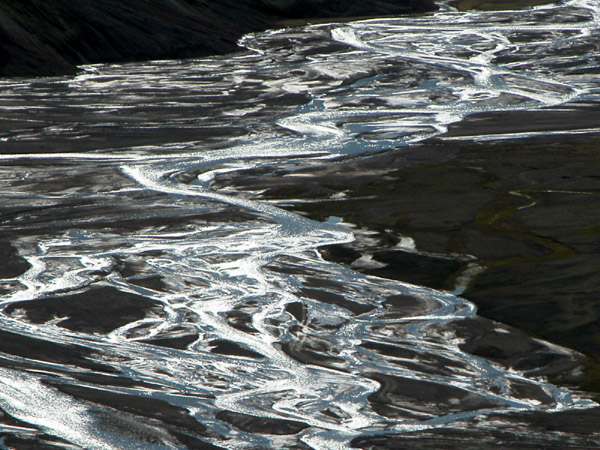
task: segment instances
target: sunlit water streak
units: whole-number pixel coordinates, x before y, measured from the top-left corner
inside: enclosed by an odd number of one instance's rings
[[[182,433],[228,448],[288,448],[303,444],[315,449],[344,449],[355,436],[408,432],[444,426],[456,421],[501,411],[558,410],[591,406],[588,401],[523,372],[509,371],[459,349],[460,339],[437,325],[475,315],[475,306],[456,295],[366,276],[319,258],[318,246],[352,241],[352,230],[343,224],[316,222],[252,198],[252,192],[213,190],[214,176],[250,169],[272,173],[280,169],[329,164],[331,159],[409,145],[446,132],[449,125],[475,112],[543,108],[596,98],[599,88],[587,71],[599,68],[599,6],[596,0],[581,0],[516,12],[459,12],[445,10],[426,16],[323,25],[247,35],[240,42],[249,52],[197,61],[160,61],[141,64],[90,66],[74,78],[4,81],[0,84],[2,116],[11,126],[2,136],[0,150],[7,182],[0,195],[14,210],[0,224],[31,267],[27,272],[4,282],[2,329],[28,338],[87,349],[84,360],[103,364],[115,371],[101,383],[80,378],[101,369],[2,353],[0,407],[25,425],[6,425],[4,432],[45,433],[85,449],[176,448],[182,442],[152,422],[136,425],[130,435],[107,422],[134,420],[114,407],[103,408],[69,393],[77,386],[163,401],[189,412],[206,430],[185,429]],[[65,316],[33,321],[24,302],[82,295],[95,289],[150,301],[144,316],[105,330],[90,331],[80,325],[64,326]],[[275,420],[273,428],[289,427],[291,432],[258,431],[218,412]],[[377,412],[371,400],[388,383],[404,386],[405,394],[393,387],[392,413]],[[400,314],[388,305],[391,298],[403,298],[420,306]],[[372,349],[374,345],[393,345],[407,356],[389,358]],[[412,390],[427,392],[440,388],[436,401],[411,396]],[[187,345],[152,345],[156,341],[188,337]],[[73,176],[79,169],[80,179],[59,184],[56,178]],[[118,374],[132,383],[109,382]],[[159,285],[140,282],[159,275]],[[483,140],[503,137],[483,135],[471,138]],[[106,218],[87,216],[98,209]],[[191,217],[172,225],[167,219]],[[125,222],[142,223],[132,229]]]

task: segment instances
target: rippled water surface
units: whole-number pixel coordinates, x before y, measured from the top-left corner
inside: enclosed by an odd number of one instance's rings
[[[310,26],[245,36],[241,53],[201,60],[88,66],[75,78],[0,81],[1,236],[0,407],[5,413],[0,425],[6,449],[13,443],[91,449],[227,448],[346,449],[366,437],[401,435],[470,423],[474,429],[495,427],[490,415],[520,411],[557,411],[588,408],[593,404],[578,394],[551,385],[543,376],[546,362],[510,370],[460,350],[462,339],[452,324],[475,314],[475,306],[454,294],[363,275],[320,258],[317,247],[353,240],[352,227],[334,218],[323,224],[289,212],[275,203],[256,200],[256,192],[213,188],[214,177],[249,170],[267,177],[280,171],[335,163],[334,158],[405,146],[446,132],[448,126],[475,112],[529,109],[597,101],[600,56],[599,5],[596,0],[583,0],[519,11],[458,13],[448,9],[426,16]],[[535,340],[536,351],[557,356],[564,365],[578,357],[574,352]],[[498,139],[515,135],[478,135],[447,139]],[[497,324],[496,335],[511,335],[511,329]],[[513,433],[532,436],[532,429],[514,427]],[[575,133],[599,132],[583,124]],[[532,129],[518,135],[550,134]]]

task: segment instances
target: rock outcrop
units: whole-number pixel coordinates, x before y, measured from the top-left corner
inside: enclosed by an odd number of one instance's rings
[[[278,26],[281,21],[288,19],[302,19],[393,15],[432,10],[436,8],[431,0],[184,0],[55,0],[51,2],[44,0],[0,0],[0,76],[49,76],[77,72],[77,65],[89,63],[135,61],[139,60],[196,57],[233,51],[240,36],[245,33]]]

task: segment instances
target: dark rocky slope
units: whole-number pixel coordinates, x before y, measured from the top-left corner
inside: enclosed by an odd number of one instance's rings
[[[0,76],[49,76],[77,72],[77,64],[194,57],[231,52],[236,49],[236,42],[243,33],[279,26],[280,22],[289,19],[331,18],[401,14],[431,10],[436,8],[431,0],[340,0],[334,1],[312,0],[55,0],[50,2],[45,0],[0,0]]]

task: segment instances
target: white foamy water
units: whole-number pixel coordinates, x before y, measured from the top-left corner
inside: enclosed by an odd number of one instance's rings
[[[422,16],[313,26],[247,35],[240,42],[248,51],[211,59],[84,67],[81,75],[70,78],[1,81],[0,113],[8,128],[0,139],[3,183],[0,195],[6,207],[0,228],[31,268],[2,282],[3,338],[27,343],[1,349],[0,407],[19,422],[2,425],[2,432],[28,437],[51,436],[66,448],[200,448],[201,442],[231,449],[280,448],[347,449],[354,438],[441,428],[472,418],[513,411],[555,411],[590,407],[591,401],[525,371],[509,370],[460,350],[461,339],[446,324],[477,314],[473,304],[452,294],[364,275],[320,258],[317,247],[352,241],[352,229],[343,223],[313,221],[256,198],[256,192],[213,188],[217,175],[237,176],[244,170],[261,171],[265,177],[282,170],[334,164],[334,159],[404,146],[446,133],[448,126],[475,112],[523,110],[596,100],[598,94],[599,6],[596,0],[581,0],[520,11],[459,13],[448,9]],[[575,353],[543,343],[539,344],[569,360]],[[419,245],[406,236],[407,252]],[[497,135],[477,135],[478,140],[503,138]]]

